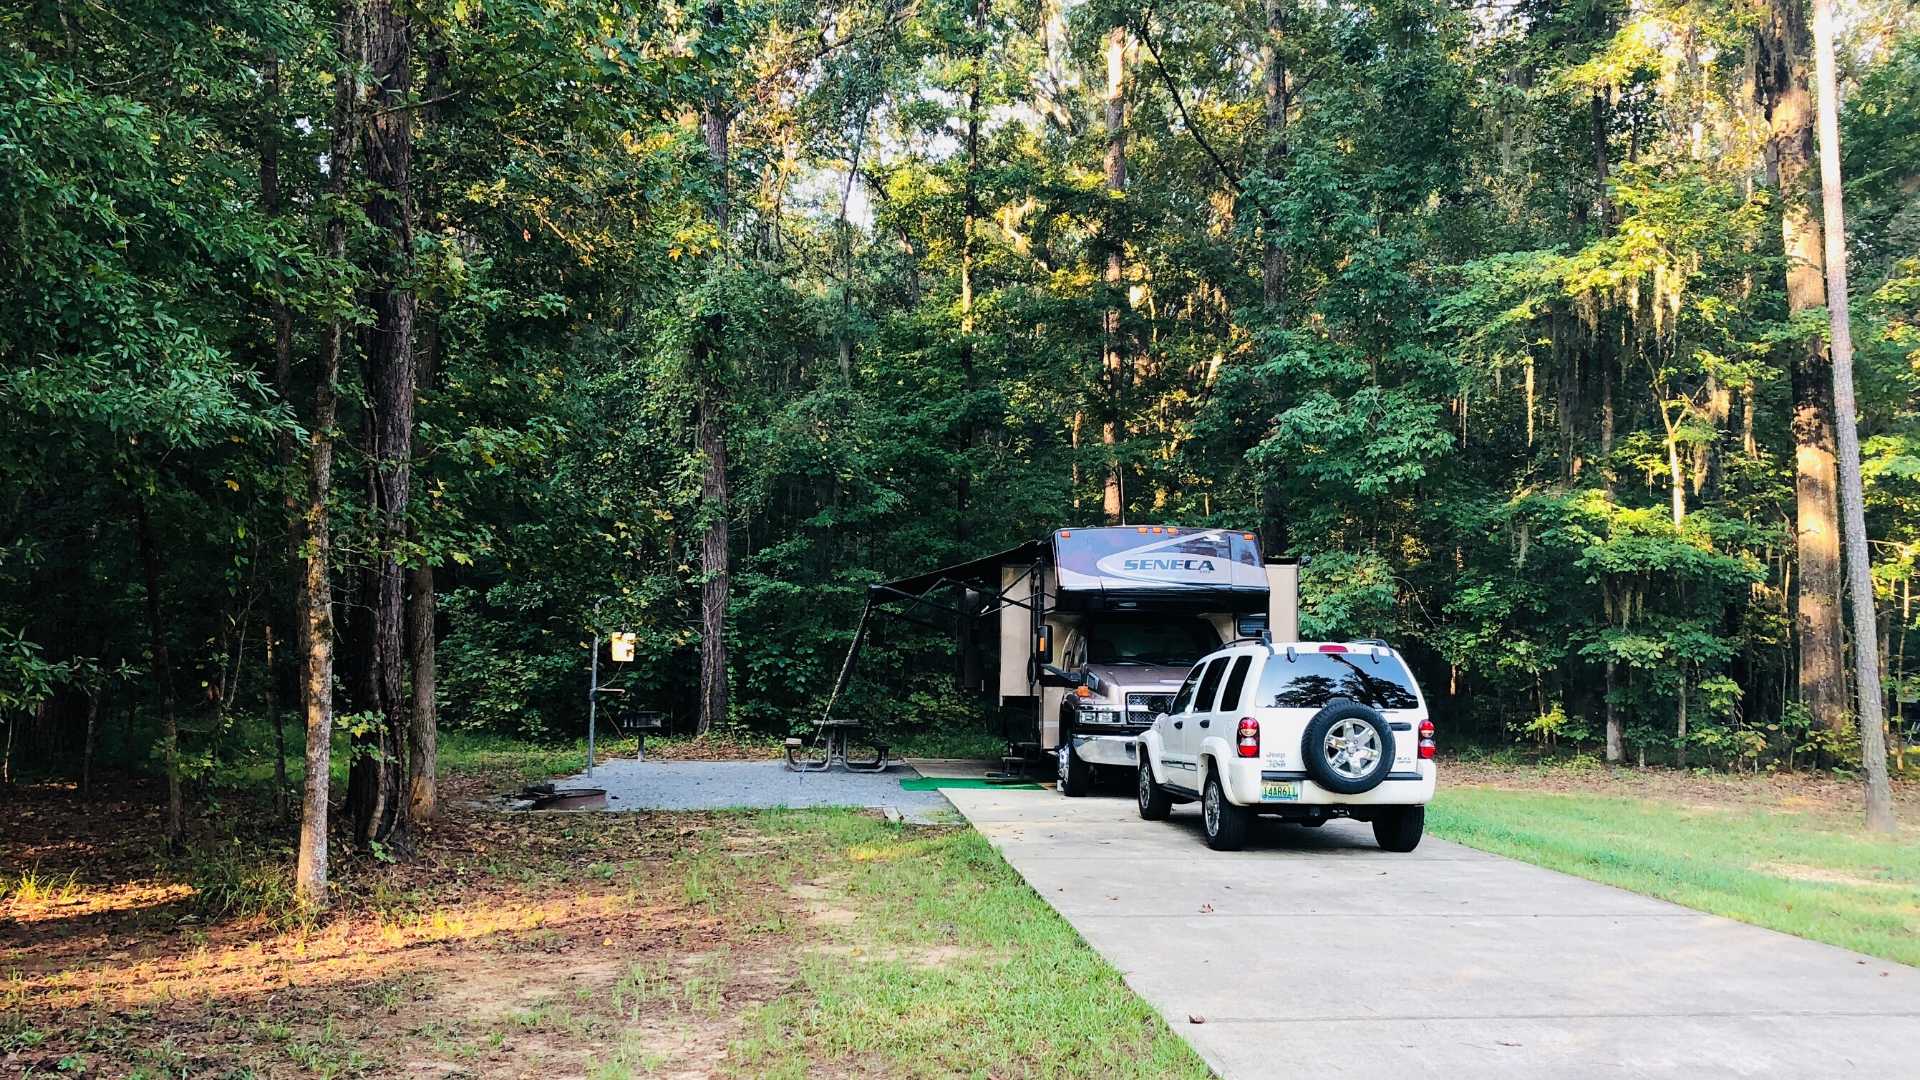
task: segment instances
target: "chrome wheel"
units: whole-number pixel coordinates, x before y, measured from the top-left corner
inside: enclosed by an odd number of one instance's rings
[[[1210,836],[1219,834],[1221,816],[1220,791],[1218,784],[1210,783],[1207,787],[1203,797],[1203,819],[1206,832]]]
[[[1068,785],[1071,765],[1070,758],[1071,750],[1070,743],[1064,742],[1057,748],[1057,783],[1063,789]]]
[[[1143,811],[1147,810],[1151,804],[1153,792],[1152,787],[1151,768],[1145,759],[1145,755],[1143,750],[1138,771],[1137,795],[1139,804]]]
[[[1360,780],[1370,774],[1382,756],[1381,736],[1374,726],[1361,719],[1345,718],[1332,725],[1324,741],[1324,754],[1329,767],[1337,774],[1350,780]]]

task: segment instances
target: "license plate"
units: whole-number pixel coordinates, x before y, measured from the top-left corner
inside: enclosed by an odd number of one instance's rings
[[[1297,801],[1300,795],[1300,781],[1263,781],[1263,801]]]

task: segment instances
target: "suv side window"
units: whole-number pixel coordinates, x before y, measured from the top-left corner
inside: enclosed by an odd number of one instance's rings
[[[1218,707],[1219,711],[1234,711],[1239,709],[1252,658],[1252,654],[1243,654],[1234,662],[1224,687]]]
[[[1196,712],[1206,712],[1213,711],[1214,703],[1229,657],[1221,657],[1212,661],[1208,666],[1201,680],[1191,711]]]
[[[1196,688],[1202,673],[1204,665],[1197,664],[1186,678],[1167,710],[1168,715],[1176,715],[1184,712],[1191,703]]]

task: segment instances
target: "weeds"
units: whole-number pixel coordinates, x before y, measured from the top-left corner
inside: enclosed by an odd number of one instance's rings
[[[77,872],[69,871],[64,877],[45,873],[37,865],[12,878],[0,873],[0,902],[12,902],[24,904],[60,903],[76,899],[84,889],[77,880]]]

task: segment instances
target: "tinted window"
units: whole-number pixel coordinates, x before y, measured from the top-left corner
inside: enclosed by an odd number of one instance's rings
[[[1218,708],[1223,711],[1238,709],[1252,658],[1250,655],[1242,655],[1234,662],[1223,690]]]
[[[1225,656],[1211,662],[1206,669],[1197,691],[1192,711],[1201,712],[1213,711],[1213,706],[1228,660]]]
[[[1410,709],[1419,707],[1411,676],[1397,657],[1308,652],[1295,654],[1290,662],[1285,653],[1277,653],[1267,660],[1261,678],[1257,701],[1258,706],[1319,709],[1335,697],[1345,697],[1377,709]]]
[[[1198,682],[1202,674],[1201,666],[1195,666],[1186,679],[1167,710],[1170,715],[1183,712],[1191,702]]]
[[[1098,664],[1188,664],[1219,647],[1219,639],[1210,624],[1198,619],[1157,619],[1149,621],[1107,620],[1094,623],[1087,628],[1087,661]]]

